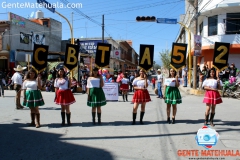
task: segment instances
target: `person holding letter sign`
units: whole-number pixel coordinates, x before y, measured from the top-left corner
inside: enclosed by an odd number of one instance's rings
[[[206,90],[203,102],[206,103],[205,121],[204,124],[207,125],[208,123],[209,117],[209,113],[210,115],[210,124],[212,127],[214,126],[213,121],[215,114],[216,103],[217,104],[222,103],[222,100],[220,95],[218,91],[219,90],[221,90],[222,86],[222,81],[218,78],[216,76],[216,72],[215,68],[212,68],[209,72],[206,80],[204,81],[202,85],[205,90]],[[211,110],[211,114],[210,114],[210,110]]]
[[[96,110],[97,109],[98,124],[101,124],[101,106],[107,105],[106,104],[106,100],[105,95],[102,88],[104,85],[103,79],[101,75],[98,74],[98,68],[95,67],[92,72],[92,73],[88,79],[87,82],[87,90],[88,96],[87,105],[90,107],[92,107],[92,120],[93,124],[95,124],[95,120]]]
[[[37,126],[35,127],[38,128],[40,127],[40,119],[39,106],[43,106],[44,105],[44,101],[42,97],[40,89],[42,88],[41,84],[41,80],[40,76],[37,76],[37,74],[35,70],[34,69],[30,69],[26,76],[26,79],[23,84],[22,87],[24,94],[23,93],[24,97],[23,105],[30,108],[31,122],[29,126]],[[36,125],[35,124],[35,117],[36,119]]]
[[[139,73],[140,75],[140,76],[134,79],[133,83],[133,87],[135,91],[133,97],[132,102],[134,103],[133,110],[133,120],[132,125],[135,125],[135,122],[137,113],[138,105],[141,104],[140,122],[140,124],[144,124],[143,121],[142,122],[145,112],[145,107],[147,102],[151,101],[149,93],[147,89],[148,86],[150,82],[148,81],[147,76],[144,70],[142,68]]]
[[[172,107],[172,124],[175,124],[175,118],[177,111],[177,104],[183,103],[182,102],[181,95],[178,88],[180,84],[178,77],[175,70],[174,69],[170,69],[170,73],[168,79],[167,78],[165,79],[164,90],[164,94],[163,96],[167,105],[167,121],[170,125],[170,119],[171,105]],[[167,83],[167,80],[171,80],[171,83]]]
[[[60,68],[58,72],[57,77],[55,80],[54,84],[55,90],[55,98],[54,102],[58,105],[61,105],[61,110],[62,124],[60,125],[64,126],[65,124],[65,113],[66,111],[67,122],[70,127],[71,123],[71,120],[70,122],[71,115],[70,108],[70,104],[72,104],[76,102],[74,97],[71,91],[71,79],[69,80],[66,76],[65,72],[63,68]]]

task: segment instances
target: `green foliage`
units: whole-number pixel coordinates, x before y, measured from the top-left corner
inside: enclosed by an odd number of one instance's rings
[[[169,69],[170,69],[171,55],[171,51],[170,51],[167,49],[163,50],[161,50],[163,51],[158,53],[160,53],[160,57],[164,68]]]

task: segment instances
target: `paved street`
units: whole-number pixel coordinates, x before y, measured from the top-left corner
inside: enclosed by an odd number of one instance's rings
[[[144,119],[145,125],[139,125],[140,107],[137,116],[137,125],[131,126],[132,114],[132,104],[129,102],[122,102],[122,97],[119,97],[120,102],[108,102],[106,106],[102,107],[102,126],[97,125],[93,126],[91,122],[91,108],[87,107],[86,102],[87,95],[78,93],[74,95],[78,103],[71,105],[72,119],[72,127],[60,127],[61,120],[60,107],[53,103],[54,93],[42,92],[46,105],[40,108],[42,128],[28,127],[27,125],[30,121],[30,109],[16,110],[14,100],[15,91],[5,91],[5,98],[0,97],[0,159],[3,160],[48,159],[59,159],[120,160],[173,160],[194,158],[194,156],[178,157],[177,150],[206,150],[202,147],[197,145],[195,141],[195,137],[197,132],[203,125],[204,120],[205,104],[202,103],[203,97],[200,96],[186,95],[182,92],[183,103],[178,106],[178,110],[176,118],[176,124],[166,124],[166,106],[162,99],[158,99],[150,90],[152,102],[147,103]],[[239,121],[240,101],[233,99],[224,98],[223,103],[217,106],[215,118],[216,120],[214,129],[219,133],[220,139],[217,144],[212,150],[240,150],[240,125]],[[226,159],[238,159],[235,157],[223,157]],[[128,99],[132,99],[132,92]]]

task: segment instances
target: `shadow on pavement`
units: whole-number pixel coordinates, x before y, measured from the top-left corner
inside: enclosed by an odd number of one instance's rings
[[[49,133],[43,132],[40,127],[39,129],[33,128],[29,131],[28,128],[22,128],[27,126],[24,124],[15,123],[13,124],[0,124],[0,134],[1,132],[0,141],[0,154],[1,160],[18,159],[18,160],[25,159],[77,159],[75,160],[84,159],[92,159],[113,160],[113,156],[108,151],[96,148],[89,147],[85,146],[72,144],[65,142],[66,138],[64,140],[60,138],[64,135],[60,134]]]

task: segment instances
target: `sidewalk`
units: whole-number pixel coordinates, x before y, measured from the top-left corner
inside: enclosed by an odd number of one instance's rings
[[[190,86],[185,87],[184,88],[182,84],[181,86],[180,84],[179,89],[189,95],[189,94],[192,95],[203,96],[205,94],[205,90],[194,89],[189,87]]]

